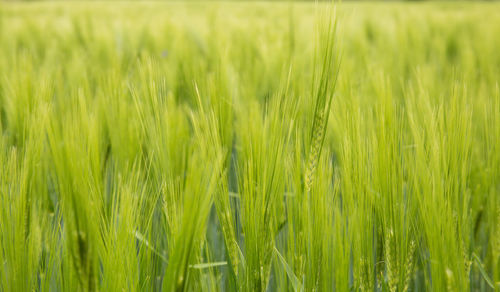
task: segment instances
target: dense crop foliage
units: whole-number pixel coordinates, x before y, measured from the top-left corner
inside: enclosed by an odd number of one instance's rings
[[[500,289],[500,4],[341,4],[335,12],[328,4],[295,3],[211,3],[206,4],[118,3],[5,3],[0,6],[0,291],[373,291],[492,291]]]

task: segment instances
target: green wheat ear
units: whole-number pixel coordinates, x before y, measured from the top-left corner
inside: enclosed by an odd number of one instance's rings
[[[310,149],[307,162],[307,168],[305,174],[305,187],[306,193],[310,192],[314,180],[314,176],[323,145],[325,135],[325,131],[329,118],[334,93],[337,81],[340,66],[337,63],[338,60],[335,49],[335,37],[337,26],[335,6],[333,6],[333,11],[329,10],[325,18],[325,23],[318,23],[321,25],[318,30],[319,38],[315,54],[315,63],[316,67],[313,73],[312,88],[312,95],[315,99],[312,128],[311,134]]]
[[[320,154],[321,147],[324,131],[323,132],[324,127],[323,125],[324,121],[323,117],[323,113],[321,113],[316,116],[315,126],[313,130],[313,139],[311,144],[311,148],[309,154],[306,172],[305,175],[305,188],[307,193],[311,192],[312,183],[313,185],[314,175],[318,162]]]
[[[389,290],[393,292],[397,291],[398,283],[398,264],[395,258],[395,248],[394,235],[392,230],[390,230],[386,233],[385,240],[385,244],[387,276],[388,280]]]
[[[411,281],[412,275],[413,277],[414,264],[413,260],[416,247],[415,241],[411,240],[406,260],[405,269],[405,274],[406,274],[403,291],[409,291],[409,285]]]

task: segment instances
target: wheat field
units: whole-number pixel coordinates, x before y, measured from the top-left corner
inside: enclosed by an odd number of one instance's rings
[[[0,2],[0,291],[470,291],[500,291],[500,3],[456,2],[317,3],[307,2]]]

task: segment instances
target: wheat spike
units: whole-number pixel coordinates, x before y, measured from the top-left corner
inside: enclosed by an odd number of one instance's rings
[[[323,113],[321,113],[316,116],[315,126],[313,130],[313,137],[310,151],[308,160],[308,164],[305,176],[305,186],[306,192],[310,192],[313,183],[315,170],[316,170],[317,164],[319,158],[319,154],[321,149],[321,144],[323,136],[323,126],[324,121],[323,117]]]
[[[398,281],[397,272],[397,266],[395,261],[394,260],[392,252],[392,249],[393,233],[391,229],[387,234],[385,239],[386,257],[387,275],[388,279],[389,289],[392,292],[398,291],[397,290]]]
[[[405,292],[409,290],[409,286],[413,272],[413,258],[415,250],[415,246],[416,246],[415,242],[412,240],[409,247],[407,258],[405,266],[405,271],[406,275],[403,292],[404,290]]]
[[[461,240],[460,243],[460,247],[462,254],[463,259],[465,268],[465,272],[467,276],[469,275],[472,262],[469,257],[463,240]]]

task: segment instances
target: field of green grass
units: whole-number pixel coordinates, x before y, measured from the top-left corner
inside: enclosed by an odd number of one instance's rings
[[[342,3],[334,7],[327,3],[247,2],[168,3],[158,2],[50,2],[28,3],[0,2],[0,291],[13,291],[500,291],[500,3]]]

